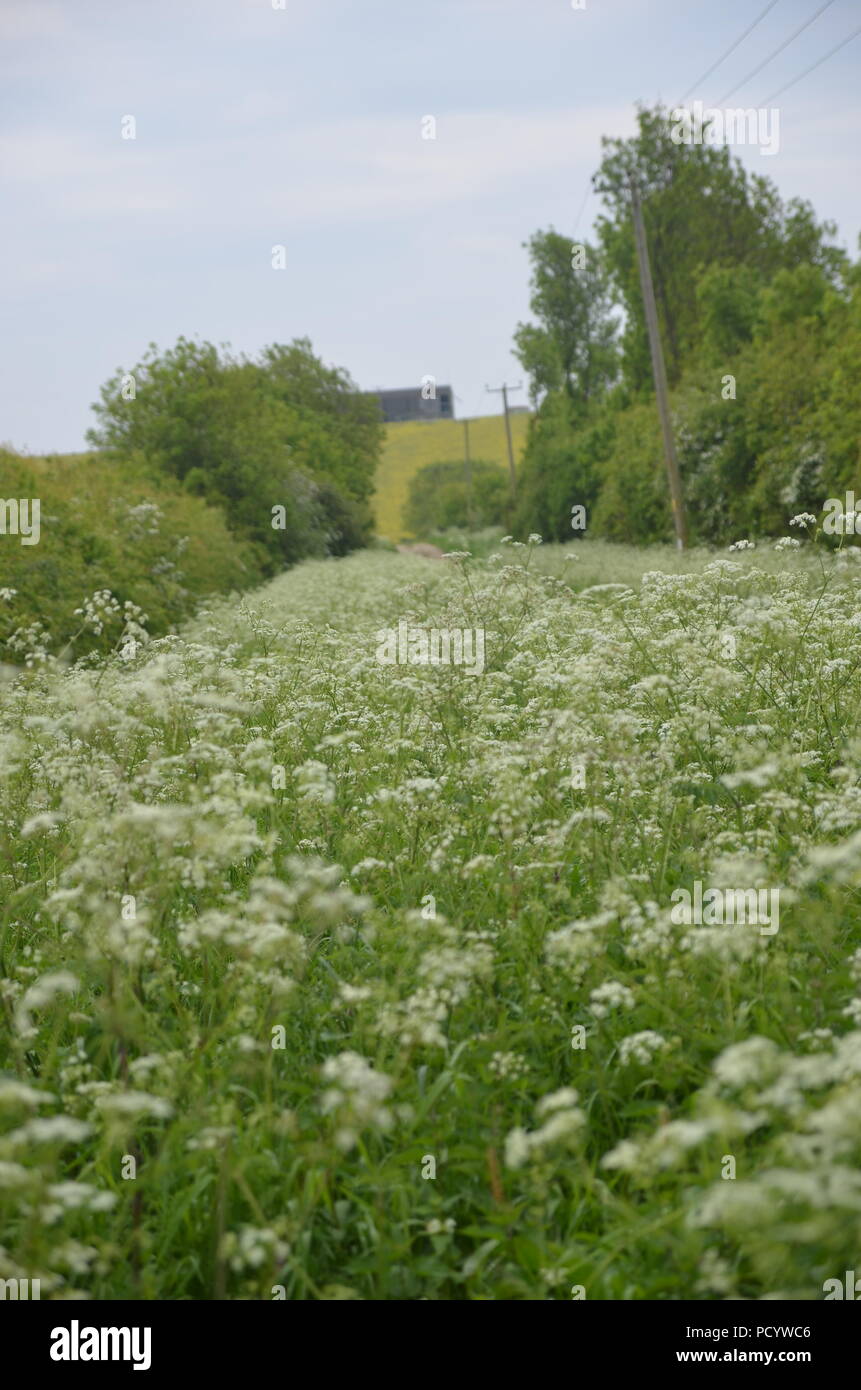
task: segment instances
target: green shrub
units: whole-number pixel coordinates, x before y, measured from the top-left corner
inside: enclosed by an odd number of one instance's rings
[[[411,480],[405,514],[406,525],[417,535],[426,536],[429,532],[467,526],[479,528],[504,524],[510,503],[510,484],[507,474],[494,462],[482,459],[471,461],[469,481],[465,461],[437,461],[423,467]]]
[[[117,455],[139,454],[155,468],[180,480],[190,492],[223,506],[231,530],[256,542],[267,555],[270,574],[307,556],[344,552],[365,543],[371,528],[367,508],[383,432],[377,404],[360,395],[346,373],[322,364],[306,339],[265,349],[258,360],[232,356],[229,351],[181,337],[173,348],[161,353],[153,343],[131,372],[118,371],[101,389],[101,400],[93,407],[99,424],[88,433],[92,443]]]
[[[260,582],[266,569],[266,554],[259,548],[230,534],[222,511],[164,478],[154,481],[139,459],[121,462],[96,455],[26,458],[4,449],[0,453],[0,497],[40,499],[40,542],[24,546],[14,535],[0,535],[0,589],[16,591],[0,605],[0,658],[19,663],[29,652],[19,645],[21,631],[37,624],[50,635],[46,650],[71,657],[116,646],[122,625],[110,622],[101,633],[82,627],[82,616],[74,613],[93,593],[108,590],[119,604],[133,603],[148,615],[147,630],[154,635],[167,632],[192,611],[204,595],[248,588]],[[34,631],[34,646],[46,648]]]

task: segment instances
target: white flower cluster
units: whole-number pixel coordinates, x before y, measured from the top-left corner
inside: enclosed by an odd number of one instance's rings
[[[496,1051],[491,1058],[489,1065],[490,1070],[499,1080],[516,1080],[525,1076],[529,1070],[528,1064],[524,1058],[517,1053]]]
[[[507,1135],[505,1143],[505,1165],[513,1169],[520,1168],[558,1144],[567,1146],[578,1138],[586,1122],[584,1112],[577,1106],[578,1092],[570,1087],[564,1087],[543,1097],[536,1106],[536,1114],[539,1119],[548,1117],[538,1129],[530,1131],[517,1127]]]
[[[599,986],[590,993],[590,1012],[597,1018],[605,1018],[614,1010],[631,1010],[635,1004],[635,996],[632,990],[618,981],[610,980]]]
[[[561,550],[531,541],[508,567],[427,565],[418,586],[409,559],[376,552],[300,566],[242,602],[219,599],[184,630],[103,662],[62,669],[48,658],[0,689],[0,883],[5,927],[0,1002],[11,1025],[0,1084],[0,1217],[10,1261],[63,1298],[74,1274],[87,1296],[267,1297],[288,1259],[300,1295],[495,1296],[501,1286],[541,1298],[568,1264],[600,1296],[619,1297],[618,1250],[625,1246],[628,1282],[646,1296],[667,1296],[666,1262],[654,1260],[654,1231],[684,1266],[684,1286],[722,1297],[768,1297],[779,1287],[809,1298],[810,1271],[850,1269],[861,1206],[861,961],[856,920],[861,871],[861,692],[853,657],[861,630],[856,563],[813,547],[718,558],[657,551],[646,562],[627,549],[578,540],[587,591],[559,579]],[[465,630],[492,614],[499,656],[480,682],[426,667],[383,672],[373,657],[373,632],[410,606],[410,621]],[[672,918],[670,892],[693,884],[781,884],[781,930],[774,936]],[[108,1158],[142,1153],[160,1196],[144,1199],[144,1233],[165,1256],[135,1291],[128,1184],[112,1169],[118,1200],[96,1185]],[[107,597],[85,615],[111,636],[145,620]],[[590,1240],[571,1242],[570,1181],[603,1209],[587,1216]],[[207,1206],[223,1174],[226,1244],[213,1262]],[[524,1240],[501,1249],[493,1229],[501,1203],[516,1201]],[[455,1196],[421,1171],[431,1154],[459,1174]],[[421,1269],[402,1252],[427,1233],[435,1242]],[[738,1156],[738,1181],[720,1176],[725,1155]],[[368,1197],[386,1180],[384,1221]]]
[[[624,1037],[619,1044],[619,1059],[622,1066],[634,1063],[644,1066],[648,1065],[656,1055],[668,1049],[670,1045],[663,1036],[652,1030],[646,1030]]]
[[[384,1132],[391,1127],[393,1120],[391,1112],[384,1104],[391,1092],[394,1083],[391,1078],[377,1071],[363,1057],[352,1051],[347,1051],[325,1061],[322,1070],[323,1079],[333,1083],[322,1093],[320,1107],[323,1115],[334,1115],[336,1120],[335,1143],[343,1153],[355,1147],[362,1132],[368,1129],[374,1129]]]
[[[281,1266],[289,1257],[290,1247],[274,1229],[244,1225],[237,1230],[225,1233],[222,1239],[219,1252],[222,1259],[226,1260],[232,1270],[238,1273],[258,1270],[265,1266]]]

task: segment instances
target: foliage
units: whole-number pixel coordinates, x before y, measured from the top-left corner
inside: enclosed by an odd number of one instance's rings
[[[639,109],[637,135],[629,139],[603,138],[604,159],[593,181],[604,198],[605,211],[597,221],[604,270],[624,310],[626,326],[622,366],[629,384],[636,389],[651,390],[651,372],[630,207],[629,177],[637,177],[669,382],[674,385],[700,342],[702,314],[697,301],[697,284],[711,267],[722,267],[768,281],[778,270],[815,266],[836,281],[845,269],[845,256],[827,240],[836,230],[830,223],[817,224],[811,206],[798,199],[783,204],[774,185],[764,176],[750,175],[729,147],[706,143],[675,143],[671,137],[672,123],[662,107]]]
[[[573,404],[584,405],[607,388],[617,373],[618,363],[615,341],[617,323],[609,314],[608,290],[601,261],[587,244],[577,245],[568,238],[551,230],[537,233],[527,243],[532,264],[531,309],[540,324],[520,324],[514,334],[516,354],[530,378],[533,405],[544,392],[564,390]]]
[[[235,357],[208,344],[181,338],[173,348],[161,353],[154,344],[129,374],[119,370],[101,389],[101,401],[93,407],[99,422],[89,435],[92,442],[119,455],[138,452],[156,467],[180,479],[188,490],[224,507],[232,529],[265,548],[270,571],[310,554],[339,553],[365,541],[371,530],[367,505],[383,431],[375,404],[360,396],[345,372],[325,367],[313,354],[309,340],[266,348],[258,361]],[[277,526],[272,524],[274,507],[284,508]],[[131,376],[135,395],[126,385]]]
[[[16,664],[35,651],[63,652],[67,659],[116,646],[122,627],[110,623],[97,635],[75,611],[93,593],[109,591],[120,606],[130,602],[147,613],[147,629],[156,636],[171,631],[207,594],[247,588],[259,583],[265,571],[266,555],[229,533],[221,509],[191,496],[168,478],[151,474],[140,459],[128,458],[121,463],[100,455],[37,459],[0,449],[0,497],[39,498],[41,515],[39,544],[25,547],[12,535],[0,535],[0,588],[16,591],[0,608],[0,659]],[[8,645],[10,639],[34,628],[33,641],[22,648]]]
[[[518,480],[518,501],[514,527],[524,534],[533,531],[555,541],[571,539],[572,506],[586,507],[587,523],[591,525],[595,505],[601,490],[604,464],[612,449],[618,414],[604,402],[589,407],[583,416],[566,392],[548,393],[532,420],[523,463]]]
[[[418,535],[426,536],[430,533],[460,526],[483,527],[503,524],[510,510],[510,485],[508,477],[495,462],[474,458],[471,462],[471,483],[467,481],[465,462],[444,461],[427,464],[412,477],[404,518],[408,527]]]
[[[385,431],[377,402],[373,397],[359,393],[346,370],[327,366],[315,356],[309,338],[295,339],[290,345],[274,344],[261,351],[260,363],[264,384],[291,414],[290,437],[292,456],[297,464],[316,478],[323,477],[345,497],[365,504],[372,494],[375,469]]]
[[[609,289],[625,325],[615,366],[608,359],[598,390],[586,401],[575,401],[547,366],[563,356],[548,345],[575,341],[582,360],[590,353],[587,319],[565,284],[585,272],[566,270],[570,242],[554,233],[538,234],[530,241],[534,284],[550,287],[532,298],[538,326],[519,326],[514,337],[536,393],[545,392],[530,432],[519,480],[518,529],[562,539],[573,504],[586,501],[591,535],[643,543],[672,535],[662,439],[659,432],[631,219],[629,177],[638,178],[671,398],[674,432],[692,538],[721,545],[749,535],[778,535],[786,513],[820,512],[826,499],[861,483],[861,398],[854,384],[852,365],[859,353],[859,270],[832,241],[834,226],[818,223],[810,206],[796,199],[784,204],[768,180],[750,175],[725,146],[673,143],[666,114],[660,107],[639,111],[637,136],[629,140],[608,140],[595,182],[607,209],[599,219],[598,250],[590,253],[591,276]],[[599,325],[592,345],[603,361],[613,342]]]

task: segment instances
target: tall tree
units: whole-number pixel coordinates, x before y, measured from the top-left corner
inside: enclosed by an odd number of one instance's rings
[[[258,361],[268,387],[276,398],[289,408],[298,427],[294,432],[294,455],[296,460],[315,474],[324,475],[349,497],[365,502],[373,492],[375,470],[384,436],[384,425],[377,400],[372,396],[361,394],[346,370],[324,364],[314,353],[309,338],[299,338],[287,345],[273,344],[263,349]]]
[[[625,313],[624,355],[626,380],[635,390],[651,390],[651,374],[630,211],[629,179],[635,176],[640,190],[668,376],[671,384],[678,382],[685,364],[698,345],[702,326],[696,288],[702,275],[710,266],[747,267],[767,281],[777,270],[810,263],[821,266],[830,277],[838,279],[846,268],[843,253],[827,243],[835,228],[829,223],[818,224],[811,206],[799,199],[784,205],[769,178],[749,174],[727,146],[714,143],[706,126],[702,143],[679,140],[679,126],[661,106],[638,109],[638,133],[629,139],[603,138],[604,156],[593,183],[604,198],[606,212],[599,217],[598,232],[607,274]]]
[[[610,314],[608,287],[596,250],[583,243],[577,243],[551,229],[535,233],[527,243],[532,266],[530,307],[539,323],[518,325],[514,335],[516,355],[530,379],[530,393],[535,404],[543,394],[564,389],[573,405],[583,407],[612,381],[618,370],[615,340],[619,325]]]

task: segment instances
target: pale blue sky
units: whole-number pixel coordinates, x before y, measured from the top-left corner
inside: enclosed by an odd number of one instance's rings
[[[0,440],[35,451],[79,449],[100,384],[118,366],[131,367],[152,340],[167,347],[182,333],[248,350],[307,334],[324,359],[347,367],[362,388],[416,386],[426,373],[455,387],[458,415],[496,413],[500,401],[483,387],[522,378],[510,351],[514,326],[528,314],[528,261],[521,242],[542,226],[572,234],[603,135],[631,134],[636,100],[676,102],[764,6],[757,0],[592,0],[576,11],[569,0],[286,0],[282,11],[269,0],[0,0],[0,166],[4,207],[0,285],[2,322]],[[841,241],[855,253],[859,234],[860,37],[780,99],[780,151],[771,157],[740,147],[745,163],[772,176],[784,196],[807,196],[820,216],[837,220]],[[860,25],[859,0],[835,0],[818,20],[728,103],[757,106]],[[819,0],[780,0],[739,49],[694,95],[711,105],[818,8]],[[287,270],[271,270],[271,247],[286,246]],[[590,197],[578,229],[587,234],[599,205]],[[437,140],[421,140],[421,119],[435,116]],[[137,139],[120,139],[124,115],[136,117]]]

